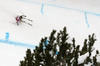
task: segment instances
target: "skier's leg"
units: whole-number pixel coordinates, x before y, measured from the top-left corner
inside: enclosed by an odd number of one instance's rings
[[[22,22],[22,19],[19,21]]]
[[[16,21],[17,25],[19,25],[17,20],[17,23]]]

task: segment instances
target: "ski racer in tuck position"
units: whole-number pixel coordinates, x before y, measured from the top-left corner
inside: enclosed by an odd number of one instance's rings
[[[21,20],[25,18],[23,17],[27,17],[24,15],[20,15],[20,16],[15,17],[17,25],[19,25],[19,22],[24,22]]]

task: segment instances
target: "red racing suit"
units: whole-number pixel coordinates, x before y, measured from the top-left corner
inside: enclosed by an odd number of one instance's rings
[[[15,18],[16,20],[17,25],[20,25],[17,23],[21,21],[21,20],[20,16],[18,16]]]

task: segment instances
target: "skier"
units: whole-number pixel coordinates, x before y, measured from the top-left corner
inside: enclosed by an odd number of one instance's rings
[[[19,22],[22,22],[22,19],[27,16],[23,15],[19,15],[21,16],[17,16],[16,19],[15,17],[17,25],[19,25]]]

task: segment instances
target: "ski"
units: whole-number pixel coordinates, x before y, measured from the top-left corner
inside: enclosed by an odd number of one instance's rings
[[[32,22],[34,21],[30,19],[26,19],[28,20]]]
[[[22,18],[31,22],[33,22],[33,20],[26,18]],[[26,15],[22,15],[25,17],[26,17]]]
[[[33,20],[26,18],[22,18],[31,22],[33,22]]]
[[[24,21],[22,22],[25,23],[31,26],[33,25]]]
[[[33,22],[33,20],[25,18],[27,20],[31,22]]]

